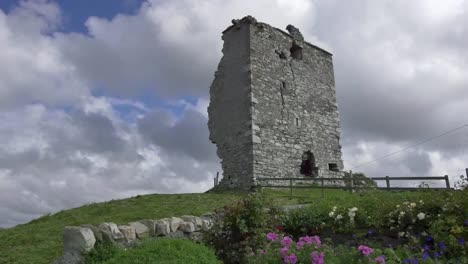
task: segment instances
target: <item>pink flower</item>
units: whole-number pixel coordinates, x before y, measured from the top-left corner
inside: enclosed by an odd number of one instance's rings
[[[297,244],[297,249],[300,250],[302,249],[305,244],[305,242],[303,241],[299,241]]]
[[[310,237],[306,235],[305,237],[301,237],[300,236],[299,241],[302,241],[306,243],[307,244],[315,244],[320,247],[321,246],[321,242],[319,236],[316,236]]]
[[[285,236],[281,241],[281,244],[286,247],[289,248],[293,242],[291,238],[289,236]]]
[[[326,263],[324,261],[324,254],[323,252],[319,254],[317,253],[319,252],[314,251],[314,253],[313,251],[311,255],[312,257],[312,264],[322,264]]]
[[[363,255],[368,256],[373,253],[373,249],[364,245],[360,245],[358,248]]]
[[[384,255],[378,257],[374,260],[379,264],[386,264],[385,257]]]
[[[297,257],[293,252],[292,254],[288,256],[289,255],[284,256],[284,263],[289,263],[293,264],[297,263]]]
[[[279,235],[273,232],[271,232],[267,234],[267,239],[271,241],[276,241],[279,237]]]
[[[283,256],[286,255],[289,249],[288,247],[283,247],[281,250],[281,252]]]

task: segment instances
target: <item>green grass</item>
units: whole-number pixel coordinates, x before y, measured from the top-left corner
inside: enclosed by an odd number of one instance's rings
[[[245,194],[229,192],[228,193],[188,194],[162,194],[146,195],[120,200],[114,200],[109,202],[92,204],[42,217],[25,224],[14,227],[0,232],[0,264],[27,263],[50,263],[55,259],[62,255],[62,233],[65,226],[85,224],[98,224],[104,222],[114,222],[118,224],[123,224],[133,221],[145,219],[158,219],[173,216],[180,216],[185,214],[200,215],[236,201]],[[295,197],[289,200],[289,190],[265,190],[265,194],[273,198],[275,204],[311,203],[323,206],[328,206],[338,204],[355,204],[364,199],[369,210],[379,210],[404,199],[430,199],[432,193],[420,192],[406,192],[394,193],[378,192],[374,195],[362,197],[360,195],[338,190],[326,190],[322,199],[320,190],[295,189],[294,193]]]
[[[86,264],[145,264],[149,263],[172,264],[186,263],[197,264],[221,264],[222,262],[217,259],[213,249],[209,248],[203,244],[198,244],[190,240],[176,239],[159,239],[155,240],[150,240],[146,241],[137,247],[126,251],[119,249],[110,249],[103,248],[100,253],[98,249],[95,254],[90,254],[86,260]],[[107,255],[107,259],[102,262],[102,255]]]
[[[81,224],[98,224],[104,222],[114,222],[118,224],[123,224],[133,221],[145,219],[158,219],[173,216],[180,216],[185,214],[200,215],[236,201],[245,194],[242,193],[227,192],[223,193],[177,194],[159,194],[138,196],[126,199],[86,205],[78,208],[62,211],[52,215],[47,215],[22,225],[0,231],[0,264],[26,263],[48,264],[62,255],[62,234],[64,226],[77,226]],[[279,204],[298,203],[297,199],[290,200],[281,192],[272,192]]]

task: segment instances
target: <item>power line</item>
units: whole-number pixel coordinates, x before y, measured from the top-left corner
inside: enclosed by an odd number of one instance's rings
[[[362,164],[353,167],[350,169],[353,169],[361,167],[377,161],[384,159],[409,149],[433,140],[446,135],[453,132],[463,128],[468,127],[468,124],[466,124],[459,127],[452,129],[434,137],[429,138],[421,141],[413,145],[408,146],[399,150],[388,154],[378,158]]]

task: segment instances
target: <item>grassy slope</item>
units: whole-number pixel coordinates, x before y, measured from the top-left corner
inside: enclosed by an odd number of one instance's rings
[[[122,224],[141,219],[157,219],[172,216],[180,216],[185,214],[200,215],[227,204],[234,202],[245,194],[239,193],[211,193],[209,194],[175,194],[165,195],[159,194],[140,196],[126,199],[87,205],[77,208],[60,212],[49,216],[45,216],[14,228],[0,231],[0,263],[39,263],[50,263],[62,254],[62,233],[64,225],[97,224],[110,221]],[[266,190],[266,194],[274,199],[276,205],[303,203],[312,203],[319,208],[326,210],[335,205],[350,206],[357,206],[371,212],[385,213],[386,209],[390,209],[396,204],[406,199],[418,201],[420,199],[429,202],[437,197],[441,197],[443,192],[401,192],[397,193],[381,192],[376,192],[363,196],[339,190],[326,190],[323,199],[319,190],[297,190],[293,191],[297,196],[291,200],[287,198],[288,191]],[[462,197],[463,193],[455,193],[459,200],[463,202],[463,207],[468,211],[468,202]]]
[[[64,211],[48,216],[41,217],[26,224],[20,225],[13,228],[0,231],[0,264],[25,263],[50,263],[62,254],[62,233],[65,226],[85,224],[98,224],[104,222],[114,222],[118,224],[124,224],[132,221],[144,219],[158,219],[173,216],[180,216],[185,214],[200,215],[211,211],[215,208],[231,203],[239,199],[244,194],[236,193],[211,193],[207,194],[159,194],[139,196],[127,199],[87,205],[77,208]],[[298,201],[284,198],[277,198],[279,203],[294,203]]]

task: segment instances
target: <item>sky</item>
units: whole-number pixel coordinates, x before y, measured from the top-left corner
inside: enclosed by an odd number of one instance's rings
[[[452,182],[468,168],[468,127],[460,129],[437,139],[361,167],[357,166],[468,123],[468,2],[460,0],[415,0],[349,1],[327,0],[146,0],[102,0],[60,1],[30,0],[22,1],[0,0],[0,227],[8,227],[27,222],[42,215],[90,203],[134,196],[138,194],[203,192],[211,188],[217,171],[221,170],[215,147],[208,139],[207,108],[209,101],[209,87],[222,54],[221,32],[230,25],[232,19],[252,15],[258,20],[284,30],[289,23],[300,29],[306,40],[333,53],[338,105],[341,115],[343,155],[346,170],[361,171],[370,176],[423,176],[450,175]]]

